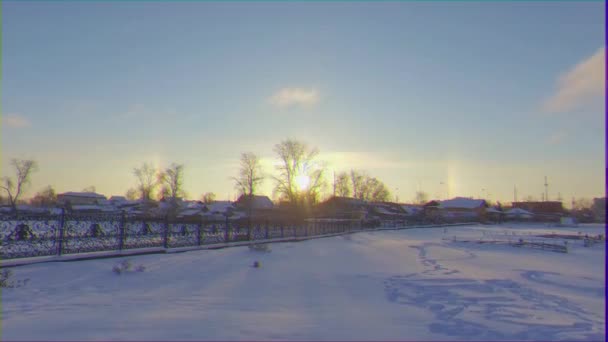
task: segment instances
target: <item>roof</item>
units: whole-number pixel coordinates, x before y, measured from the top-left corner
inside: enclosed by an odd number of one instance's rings
[[[422,207],[407,205],[401,205],[402,210],[406,212],[409,215],[413,215],[418,213],[422,211],[423,209]]]
[[[117,209],[111,206],[88,205],[87,205],[74,205],[73,207],[72,205],[72,210],[77,211],[97,211],[112,212],[117,210]]]
[[[274,205],[270,198],[266,196],[260,195],[255,195],[251,196],[245,195],[241,195],[237,201],[236,204],[241,207],[248,207],[248,202],[252,201],[251,209],[273,209]]]
[[[127,200],[125,196],[111,196],[109,199],[109,201],[116,202],[126,202]]]
[[[485,200],[479,199],[473,199],[460,197],[456,197],[456,198],[439,202],[439,208],[446,209],[452,209],[456,208],[465,209],[473,209],[481,207],[486,205]]]
[[[226,212],[231,209],[234,209],[234,205],[232,202],[228,201],[218,201],[205,205],[208,211],[209,212],[213,213],[214,212],[222,213]]]
[[[511,215],[533,215],[533,213],[529,211],[519,208],[513,208],[508,210],[504,213]]]
[[[57,196],[69,196],[76,197],[91,198],[106,199],[105,195],[98,194],[94,192],[68,192],[60,194]]]

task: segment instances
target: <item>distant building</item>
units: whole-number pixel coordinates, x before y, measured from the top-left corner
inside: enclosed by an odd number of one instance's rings
[[[93,205],[104,204],[107,202],[107,198],[103,195],[92,192],[65,192],[67,193],[57,194],[57,203],[61,205],[68,205],[66,204],[75,205]]]
[[[314,211],[316,217],[323,218],[357,219],[363,219],[366,217],[368,210],[368,205],[365,201],[353,198],[345,197],[340,197],[334,196],[323,202],[316,205]]]
[[[266,196],[254,195],[253,196],[241,195],[235,203],[238,208],[243,210],[247,209],[258,210],[273,209],[274,205],[270,198]]]
[[[606,222],[606,197],[602,197],[604,198],[594,198],[593,201],[592,211],[596,222]]]
[[[534,219],[540,221],[558,221],[566,214],[566,210],[563,206],[562,202],[558,201],[532,201],[528,202],[512,202],[512,208],[519,208],[530,212],[534,215]]]
[[[474,199],[461,197],[457,197],[452,199],[441,201],[438,203],[437,208],[441,217],[448,220],[466,220],[470,219],[475,220],[484,220],[486,217],[486,209],[489,207],[485,200],[481,199]]]
[[[565,212],[562,202],[558,201],[539,201],[541,202],[533,201],[528,202],[512,202],[512,207],[526,210],[535,214],[546,215],[563,215]]]

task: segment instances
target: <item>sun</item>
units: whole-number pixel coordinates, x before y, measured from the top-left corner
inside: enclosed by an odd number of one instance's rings
[[[296,181],[297,185],[300,190],[306,190],[308,187],[310,182],[310,178],[308,176],[304,175],[299,175],[301,176],[296,177]]]

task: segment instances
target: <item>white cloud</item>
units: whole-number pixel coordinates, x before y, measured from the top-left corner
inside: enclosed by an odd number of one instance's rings
[[[555,94],[546,101],[543,106],[543,110],[551,113],[564,112],[584,106],[602,96],[605,90],[605,48],[601,47],[595,54],[581,62],[567,72],[560,76]]]
[[[9,127],[20,128],[30,126],[30,123],[28,119],[19,114],[7,114],[2,117],[2,121],[3,125],[5,125]]]
[[[270,103],[278,107],[287,107],[291,106],[304,105],[308,106],[317,104],[319,101],[319,95],[317,90],[313,88],[309,89],[299,88],[283,88],[274,94],[270,99]]]

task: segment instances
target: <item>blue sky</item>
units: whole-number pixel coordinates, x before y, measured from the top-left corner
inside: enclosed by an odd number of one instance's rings
[[[599,197],[605,192],[604,165],[605,118],[604,91],[605,19],[604,2],[309,2],[73,2],[30,2],[2,1],[2,175],[13,175],[7,163],[12,158],[34,158],[41,164],[27,195],[31,195],[50,183],[59,193],[95,185],[103,195],[123,194],[135,181],[131,169],[148,160],[162,167],[174,162],[186,164],[186,189],[192,199],[210,190],[222,198],[235,196],[232,182],[240,152],[251,151],[263,157],[267,173],[272,173],[273,145],[286,138],[296,138],[318,147],[331,170],[362,169],[383,180],[401,200],[410,201],[419,188],[434,197],[483,195],[493,200],[511,201],[515,184],[520,198],[530,195],[540,199],[544,175],[549,176],[550,197]],[[262,190],[270,196],[273,182],[267,180]]]

